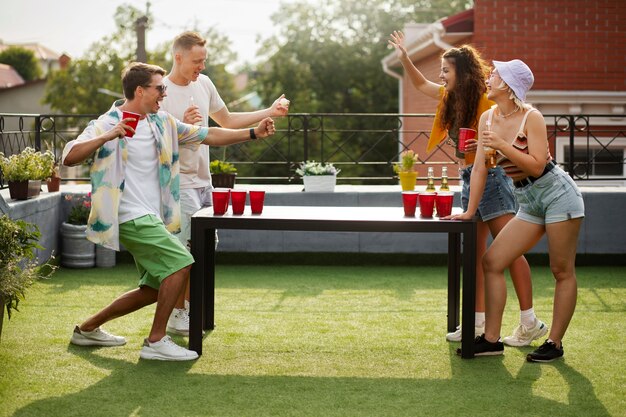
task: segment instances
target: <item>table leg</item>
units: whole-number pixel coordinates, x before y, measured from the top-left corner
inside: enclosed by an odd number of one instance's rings
[[[191,268],[190,285],[190,312],[189,349],[196,351],[200,356],[202,353],[202,346],[203,296],[204,276],[206,275],[205,248],[205,236],[211,230],[203,230],[201,226],[197,224],[197,220],[192,218],[191,243],[191,253],[195,261]]]
[[[214,319],[215,301],[215,264],[216,254],[215,239],[216,229],[207,229],[205,246],[206,258],[204,267],[205,275],[205,280],[203,288],[203,305],[204,309],[203,322],[203,329],[208,330],[214,329],[215,325]]]
[[[447,332],[454,332],[459,324],[460,310],[460,280],[461,254],[460,235],[457,233],[448,233],[448,299],[447,322]]]
[[[476,268],[476,254],[477,222],[468,223],[469,230],[463,234],[463,275],[462,316],[462,337],[461,354],[462,358],[474,358],[474,342],[475,336],[474,332],[475,316]]]

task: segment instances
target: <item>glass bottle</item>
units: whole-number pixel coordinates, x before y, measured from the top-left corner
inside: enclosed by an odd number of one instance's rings
[[[447,166],[443,166],[442,168],[441,179],[440,191],[449,191],[450,189],[448,183],[448,179]]]
[[[433,167],[428,167],[427,182],[426,192],[434,192],[437,190],[435,189],[434,172]]]

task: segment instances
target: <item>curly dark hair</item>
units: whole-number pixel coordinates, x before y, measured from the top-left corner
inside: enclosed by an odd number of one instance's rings
[[[455,67],[456,80],[453,91],[446,91],[440,103],[441,127],[448,130],[461,127],[476,128],[477,110],[480,99],[486,91],[486,80],[491,69],[482,58],[477,50],[469,45],[464,45],[458,48],[451,48],[441,56]]]

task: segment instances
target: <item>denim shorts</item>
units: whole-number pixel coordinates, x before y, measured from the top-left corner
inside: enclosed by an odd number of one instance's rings
[[[193,264],[194,259],[182,244],[166,228],[162,220],[152,215],[144,215],[144,216],[119,224],[120,241],[132,255],[140,276],[139,286],[148,286],[158,290],[162,281],[172,274],[187,266]]]
[[[584,201],[580,191],[570,176],[559,167],[555,167],[533,183],[514,190],[515,196],[519,204],[518,218],[528,222],[541,225],[560,222],[572,219],[584,217]]]
[[[500,166],[488,170],[484,191],[476,213],[479,220],[485,222],[507,214],[516,214],[517,206],[513,192],[513,184],[511,178],[507,176]],[[472,165],[462,170],[460,174],[463,182],[461,199],[463,210],[466,211],[469,203],[470,189],[470,180]]]

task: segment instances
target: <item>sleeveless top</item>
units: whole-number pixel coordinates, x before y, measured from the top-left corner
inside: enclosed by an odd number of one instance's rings
[[[506,156],[498,151],[497,152],[497,164],[503,168],[507,176],[511,177],[515,182],[529,176],[526,173],[518,167]],[[538,110],[534,108],[527,111],[522,120],[516,136],[510,144],[517,150],[525,154],[529,154],[528,147],[528,142],[526,134],[524,132],[524,128],[529,114]],[[488,123],[490,126],[493,118],[494,110],[496,106],[493,106],[489,111],[488,119]],[[549,151],[549,147],[547,145],[546,154],[546,165],[552,158]]]

